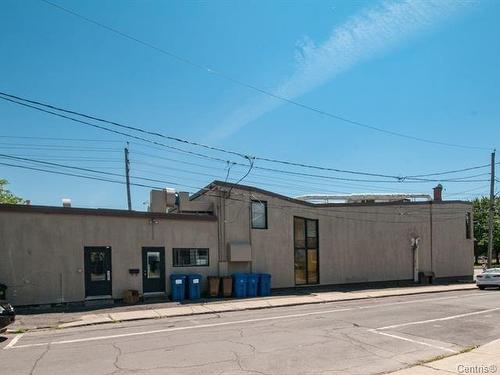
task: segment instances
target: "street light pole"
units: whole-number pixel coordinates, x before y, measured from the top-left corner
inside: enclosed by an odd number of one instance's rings
[[[130,175],[129,177],[130,171],[130,164],[129,157],[128,142],[127,144],[127,148],[126,146],[124,150],[125,162],[126,183],[127,198],[128,210],[131,211],[132,209],[131,201],[130,184]]]
[[[495,185],[495,155],[496,149],[491,154],[491,163],[490,186],[490,200],[489,205],[488,228],[488,268],[491,268],[492,264],[493,237],[494,220],[495,206],[495,193],[494,189]]]

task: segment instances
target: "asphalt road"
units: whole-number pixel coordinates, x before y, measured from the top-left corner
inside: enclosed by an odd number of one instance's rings
[[[10,336],[0,344],[0,373],[8,375],[23,374],[71,375],[86,374],[215,374],[220,375],[243,374],[372,374],[389,372],[442,355],[450,355],[472,346],[484,344],[500,337],[500,290],[481,291],[473,291],[430,294],[271,309],[112,324],[72,329],[43,331]]]

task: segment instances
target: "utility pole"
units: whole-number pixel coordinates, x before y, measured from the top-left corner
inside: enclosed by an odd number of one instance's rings
[[[128,146],[128,141],[127,143],[127,147],[124,148],[125,164],[126,184],[127,196],[128,210],[131,211],[132,209],[131,201],[130,184],[130,175],[129,177],[130,171],[129,153]]]
[[[492,264],[493,237],[494,220],[495,206],[495,193],[494,189],[495,183],[495,154],[496,150],[492,150],[491,157],[490,192],[489,212],[488,221],[488,268],[491,268]]]

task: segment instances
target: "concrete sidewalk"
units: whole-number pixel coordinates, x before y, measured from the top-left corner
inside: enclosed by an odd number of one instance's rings
[[[426,362],[427,363],[390,373],[394,375],[424,375],[455,374],[500,374],[500,340],[495,340],[469,352],[454,355],[434,361]]]
[[[18,321],[11,327],[10,332],[49,328],[65,328],[117,322],[185,316],[246,310],[298,305],[304,305],[364,299],[418,294],[446,292],[476,289],[475,284],[468,284],[436,285],[386,288],[341,292],[319,292],[301,296],[294,295],[290,296],[275,296],[233,300],[207,302],[196,304],[182,304],[169,302],[151,305],[129,306],[124,306],[109,308],[105,312],[96,314],[81,313],[55,313],[18,315]]]

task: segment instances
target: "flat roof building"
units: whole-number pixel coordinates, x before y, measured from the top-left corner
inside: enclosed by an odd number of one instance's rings
[[[145,295],[161,295],[170,293],[168,278],[171,273],[197,273],[204,276],[217,275],[221,276],[239,272],[271,273],[273,288],[365,282],[405,280],[418,280],[421,274],[430,274],[439,279],[473,278],[472,206],[469,202],[433,200],[411,202],[404,200],[381,202],[319,204],[288,197],[250,186],[215,181],[194,195],[166,190],[152,190],[149,212],[21,205],[0,205],[0,283],[8,285],[7,298],[15,305],[25,305],[75,302],[99,298],[120,299],[126,289],[134,289]]]

